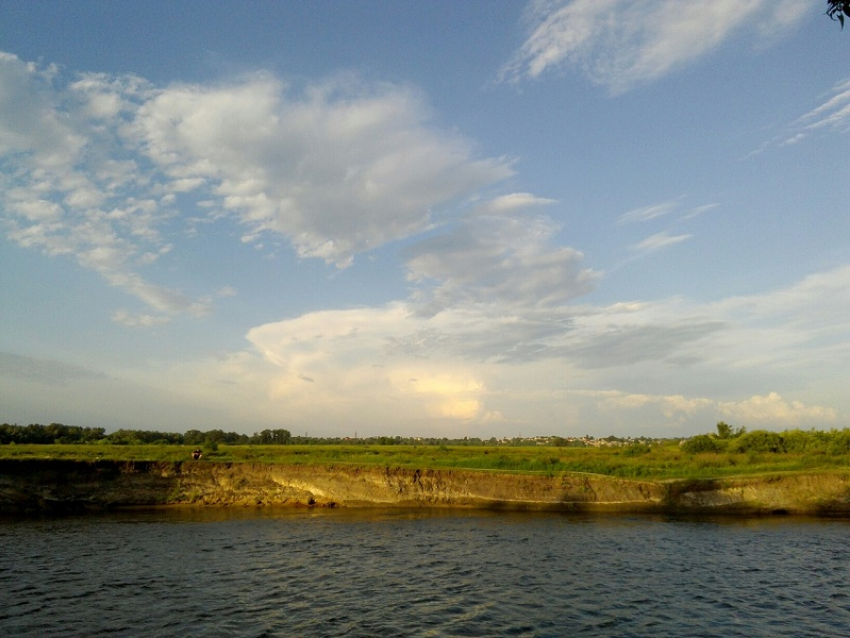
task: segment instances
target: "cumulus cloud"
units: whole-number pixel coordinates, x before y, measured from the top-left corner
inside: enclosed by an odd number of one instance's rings
[[[353,412],[374,414],[376,410],[387,415],[403,405],[406,419],[473,419],[479,415],[483,384],[471,370],[471,366],[457,358],[450,362],[423,346],[416,357],[395,348],[394,340],[428,322],[414,317],[405,305],[396,303],[384,307],[310,313],[296,319],[266,324],[248,332],[248,339],[278,371],[267,383],[268,393],[277,400],[293,402],[307,410],[312,406],[321,406],[331,412],[347,407]],[[312,381],[307,388],[303,383],[304,378]]]
[[[558,307],[570,299],[588,293],[595,285],[599,274],[581,266],[583,255],[574,249],[554,245],[552,239],[558,228],[548,217],[524,215],[526,207],[548,204],[552,201],[536,198],[522,192],[500,197],[483,204],[447,231],[423,240],[404,251],[409,281],[426,284],[419,296],[422,312],[433,314],[445,308],[463,305],[496,305],[501,311],[514,313]]]
[[[683,299],[619,303],[608,306],[576,305],[565,299],[536,307],[522,292],[501,294],[497,286],[490,297],[455,294],[433,312],[421,312],[421,289],[408,299],[379,307],[319,312],[259,326],[248,333],[248,339],[278,372],[265,383],[270,394],[287,401],[306,402],[306,391],[316,401],[368,403],[387,414],[407,400],[417,418],[484,423],[489,415],[499,414],[499,424],[522,423],[532,415],[562,413],[575,423],[592,412],[594,421],[615,416],[633,428],[629,413],[641,423],[709,424],[724,417],[745,424],[760,421],[757,413],[771,414],[774,427],[794,427],[798,422],[835,421],[836,408],[777,401],[768,390],[775,382],[792,383],[810,367],[835,366],[838,375],[846,374],[850,337],[841,309],[849,306],[850,268],[815,274],[780,291],[700,305]],[[434,278],[417,283],[434,295],[468,264],[437,250],[426,239],[410,258],[429,257],[414,271]],[[732,399],[710,399],[697,392],[718,375],[729,382],[711,390]],[[763,402],[733,398],[742,387],[765,388]],[[556,285],[574,285],[574,274]],[[469,267],[473,279],[486,270]],[[302,378],[315,380],[305,391]],[[610,389],[593,390],[595,384],[606,384]],[[535,215],[524,220],[534,228]],[[522,218],[508,215],[512,223]],[[652,391],[663,386],[667,393]]]
[[[431,123],[431,112],[423,96],[413,88],[395,84],[367,83],[351,77],[336,77],[296,91],[269,74],[259,73],[225,85],[177,84],[159,87],[133,75],[77,74],[68,79],[55,67],[41,67],[5,53],[0,55],[0,158],[5,167],[0,180],[6,237],[22,246],[73,259],[156,311],[168,314],[203,315],[211,309],[210,296],[197,297],[148,281],[142,270],[160,260],[174,246],[165,235],[170,221],[184,213],[176,207],[176,194],[189,194],[200,201],[194,214],[186,216],[196,229],[203,222],[230,216],[244,226],[244,240],[256,243],[266,233],[285,236],[301,257],[319,258],[344,268],[356,254],[431,228],[431,211],[473,195],[480,188],[512,175],[509,159],[476,157],[472,142],[455,132],[442,130]]]
[[[667,395],[633,394],[615,391],[602,393],[590,393],[590,396],[598,396],[600,410],[607,411],[613,410],[632,411],[647,408],[656,411],[669,420],[680,421],[690,418],[711,408],[715,403],[709,399],[700,397],[688,397],[681,395]]]
[[[745,28],[753,28],[759,36],[770,36],[798,23],[808,9],[804,4],[793,0],[707,0],[697,3],[684,3],[677,0],[533,0],[527,9],[527,21],[530,26],[528,38],[501,71],[500,79],[513,82],[539,78],[544,74],[567,66],[580,68],[594,83],[606,86],[614,93],[624,92],[635,85],[652,81],[688,65],[709,54],[723,42]]]
[[[837,411],[831,408],[819,406],[808,406],[799,401],[786,401],[777,392],[772,392],[765,396],[754,396],[746,400],[735,402],[719,402],[720,413],[726,418],[745,423],[751,423],[756,426],[769,425],[788,427],[810,424],[822,427],[837,420]]]
[[[168,177],[182,184],[207,184],[222,209],[232,212],[250,229],[245,235],[252,238],[267,230],[287,235],[301,257],[317,257],[344,267],[351,262],[353,255],[426,229],[430,223],[429,211],[512,174],[508,160],[475,158],[471,142],[456,134],[444,132],[429,124],[431,114],[421,94],[408,87],[393,85],[368,85],[351,78],[337,78],[295,93],[274,77],[260,74],[238,84],[220,87],[175,86],[162,89],[141,108],[134,123],[134,134],[147,154]]]
[[[736,401],[722,401],[696,396],[631,393],[620,391],[578,391],[571,393],[578,398],[594,401],[599,411],[612,417],[634,418],[636,414],[656,415],[675,425],[693,422],[702,422],[702,431],[709,431],[718,419],[728,420],[751,429],[766,428],[777,430],[806,426],[823,428],[837,421],[839,414],[832,408],[815,405],[807,405],[800,401],[787,401],[775,392]]]
[[[150,264],[171,248],[160,235],[159,226],[175,213],[157,199],[149,185],[154,176],[140,169],[137,160],[125,158],[121,130],[148,90],[146,83],[132,76],[115,79],[100,75],[82,75],[74,82],[62,85],[56,67],[41,68],[4,53],[0,57],[0,157],[8,169],[0,179],[0,199],[3,205],[6,236],[23,247],[40,250],[50,256],[70,256],[81,266],[99,273],[107,282],[162,312],[202,314],[208,310],[208,303],[145,280],[132,266]]]
[[[402,433],[444,432],[448,436],[603,432],[692,434],[711,430],[719,419],[750,428],[822,427],[842,422],[842,381],[850,371],[850,339],[846,317],[849,268],[815,274],[772,293],[701,304],[682,299],[625,302],[609,305],[566,303],[550,307],[521,309],[508,296],[483,305],[462,299],[434,314],[419,313],[417,296],[374,307],[326,310],[257,326],[246,334],[252,349],[211,360],[183,363],[156,376],[164,389],[191,377],[193,383],[184,390],[192,400],[238,418],[239,410],[267,423],[319,432]],[[835,388],[809,388],[810,370],[821,371],[825,365],[835,372]]]

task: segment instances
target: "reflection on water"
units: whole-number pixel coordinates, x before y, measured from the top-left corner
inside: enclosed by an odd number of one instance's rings
[[[200,509],[186,508],[60,518],[3,520],[0,528],[0,636],[140,636],[770,636],[843,636],[850,625],[850,596],[846,584],[850,562],[844,551],[849,522],[802,519],[679,519],[667,517],[589,516],[436,510]]]

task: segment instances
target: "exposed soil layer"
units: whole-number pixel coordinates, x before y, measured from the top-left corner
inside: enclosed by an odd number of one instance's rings
[[[311,466],[201,462],[137,462],[34,460],[1,460],[0,465],[0,510],[7,512],[58,511],[168,505],[363,507],[379,506],[454,507],[521,510],[654,512],[661,513],[704,513],[850,515],[850,474],[838,472],[779,474],[728,479],[653,481],[637,481],[587,474],[522,475],[480,471],[334,466]]]

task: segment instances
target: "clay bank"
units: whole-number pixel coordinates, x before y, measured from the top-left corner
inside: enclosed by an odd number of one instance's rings
[[[570,473],[542,475],[496,473],[488,471],[417,469],[382,467],[323,466],[200,462],[141,462],[42,460],[1,460],[0,465],[0,512],[67,511],[145,506],[176,506],[451,507],[519,510],[643,512],[668,513],[850,515],[850,474],[839,472],[796,473],[707,480],[636,481],[597,475]]]

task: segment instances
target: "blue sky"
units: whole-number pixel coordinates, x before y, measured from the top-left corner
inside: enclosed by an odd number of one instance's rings
[[[105,2],[0,4],[0,421],[184,431],[215,428],[248,433],[273,426],[323,436],[685,435],[711,430],[718,419],[751,429],[850,427],[850,245],[848,241],[850,80],[845,63],[850,36],[823,15],[826,4],[799,0],[627,0],[485,1],[460,2]]]

